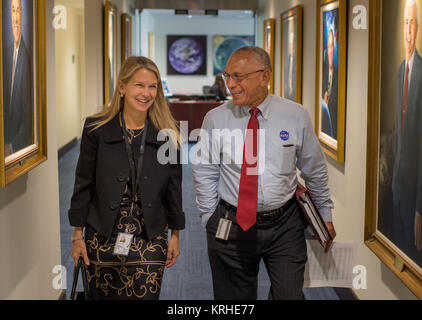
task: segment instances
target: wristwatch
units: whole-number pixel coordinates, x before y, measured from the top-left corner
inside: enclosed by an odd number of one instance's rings
[[[84,237],[81,235],[76,236],[72,235],[71,237],[71,241],[73,242],[79,240],[84,240]]]

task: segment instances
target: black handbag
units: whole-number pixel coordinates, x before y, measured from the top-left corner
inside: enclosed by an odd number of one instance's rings
[[[80,257],[77,264],[74,269],[74,272],[72,288],[70,299],[73,300],[91,300],[91,298],[87,276],[87,272],[83,257]],[[80,269],[81,270],[81,274],[83,285],[84,291],[82,292],[77,292],[76,289],[78,281],[79,273]]]

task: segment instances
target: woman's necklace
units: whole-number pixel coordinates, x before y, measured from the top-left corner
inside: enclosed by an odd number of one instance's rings
[[[130,144],[132,144],[133,139],[137,138],[139,136],[143,133],[144,129],[145,128],[139,129],[141,130],[127,129],[126,127],[126,131],[130,134],[129,135],[128,139]],[[138,131],[140,132],[135,132]]]

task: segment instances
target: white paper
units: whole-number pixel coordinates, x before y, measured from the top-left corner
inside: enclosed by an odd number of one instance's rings
[[[353,270],[355,263],[357,248],[357,243],[339,243],[335,242],[329,252],[325,253],[323,248],[318,241],[312,240],[307,240],[308,261],[305,268],[305,280],[304,287],[308,288],[323,287],[331,287],[352,288],[354,275]]]

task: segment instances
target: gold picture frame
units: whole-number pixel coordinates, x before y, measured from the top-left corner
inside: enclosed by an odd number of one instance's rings
[[[346,87],[347,59],[347,0],[317,0],[316,52],[316,64],[315,117],[315,129],[323,150],[327,155],[339,163],[344,163],[345,159]]]
[[[122,44],[121,53],[121,62],[123,65],[123,63],[126,59],[132,55],[132,16],[128,14],[125,13],[121,15],[121,39]]]
[[[16,20],[21,21],[18,52],[15,61],[13,53],[13,44],[16,44],[15,35],[12,31],[11,22],[11,0],[5,0],[0,5],[0,16],[3,20],[0,24],[0,44],[3,49],[0,53],[0,116],[1,122],[0,139],[0,186],[4,187],[47,160],[47,117],[46,84],[46,0],[33,1],[21,1],[22,8],[12,11],[20,13],[21,17]],[[23,119],[16,120],[16,114],[19,116],[24,114]],[[10,113],[18,109],[18,113]],[[6,96],[11,89],[9,97]],[[13,126],[13,120],[17,125]],[[8,54],[9,50],[13,54]]]
[[[271,19],[264,20],[264,31],[263,44],[264,48],[268,53],[270,55],[271,63],[274,70],[275,43],[275,19],[271,18]],[[274,94],[274,73],[273,71],[271,78],[269,86],[269,90],[271,94]]]
[[[280,72],[280,95],[285,98],[295,101],[300,104],[302,103],[302,59],[303,55],[302,51],[303,45],[303,7],[299,5],[285,12],[280,15],[280,19],[281,59],[280,63],[281,67]]]
[[[107,0],[105,4],[104,27],[104,99],[105,105],[108,105],[111,99],[116,85],[117,75],[117,8],[108,1]]]
[[[401,167],[396,165],[397,159],[405,154],[394,147],[395,136],[402,131],[395,125],[389,125],[396,120],[399,111],[396,104],[398,100],[389,98],[389,94],[397,96],[400,91],[392,90],[392,86],[397,87],[404,79],[397,70],[401,70],[401,60],[404,60],[404,37],[400,27],[398,37],[389,37],[386,28],[401,26],[405,20],[400,11],[404,6],[404,1],[393,1],[371,0],[369,10],[369,47],[368,98],[367,151],[365,215],[365,243],[380,259],[418,298],[422,300],[422,249],[416,257],[406,241],[400,240],[401,236],[412,234],[417,238],[417,230],[414,225],[407,230],[402,230],[396,219],[405,213],[402,206],[396,204],[402,201],[411,202],[399,191],[400,187],[399,179]],[[402,189],[408,188],[413,189],[411,176],[407,176]],[[401,54],[400,60],[390,59],[397,52]],[[414,62],[413,73],[417,72],[418,68]],[[418,147],[415,145],[413,149],[416,157]],[[389,76],[389,70],[393,70],[394,76]],[[419,236],[422,236],[422,230],[419,230]],[[416,211],[410,210],[415,215]],[[390,151],[396,149],[394,153]]]

